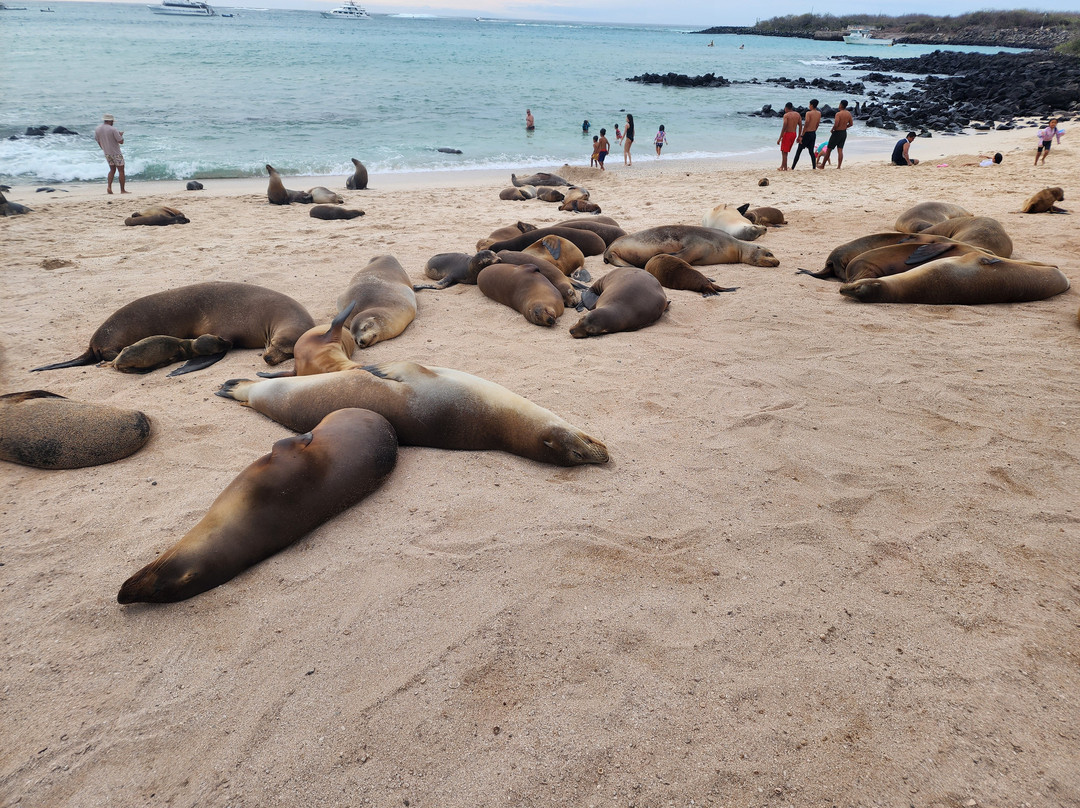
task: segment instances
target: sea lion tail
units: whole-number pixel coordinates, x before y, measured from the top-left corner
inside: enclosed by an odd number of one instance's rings
[[[413,290],[418,291],[428,289],[439,290],[443,290],[456,283],[457,282],[449,278],[444,278],[443,280],[435,284],[421,285],[413,285]]]
[[[81,355],[73,359],[31,369],[31,372],[35,372],[90,365],[97,362],[100,358],[91,346]]]
[[[249,398],[248,393],[251,386],[257,383],[251,380],[243,379],[232,379],[225,382],[219,390],[215,391],[215,395],[226,398],[230,398],[247,404]]]
[[[710,281],[709,289],[701,293],[703,297],[709,297],[718,295],[720,293],[737,291],[740,287],[721,287],[715,284],[715,282]]]

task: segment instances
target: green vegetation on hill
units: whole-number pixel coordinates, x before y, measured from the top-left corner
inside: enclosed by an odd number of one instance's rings
[[[939,17],[921,14],[894,16],[863,14],[854,14],[841,16],[808,14],[783,16],[759,21],[753,27],[762,31],[795,33],[845,29],[854,25],[867,26],[905,34],[949,33],[971,28],[1037,30],[1049,28],[1070,30],[1080,36],[1080,13],[1047,13],[1023,10],[1001,11],[986,10],[955,16]]]

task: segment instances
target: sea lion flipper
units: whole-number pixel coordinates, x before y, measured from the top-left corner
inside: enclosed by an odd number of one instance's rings
[[[745,216],[747,211],[750,207],[750,203],[745,203],[737,208],[738,213],[743,216]]]
[[[40,390],[33,390],[31,391],[26,391],[0,395],[0,400],[12,403],[20,403],[24,401],[35,399],[50,398],[64,399],[65,397],[48,391]]]
[[[955,244],[951,242],[935,243],[923,244],[916,248],[905,261],[905,265],[912,266],[917,266],[935,259],[939,257],[953,248]]]
[[[740,287],[722,287],[718,286],[712,282],[708,290],[702,292],[702,297],[709,297],[718,295],[720,293],[737,291]]]
[[[590,311],[594,309],[599,297],[590,287],[589,289],[583,290],[581,296],[581,307],[577,309],[586,308]]]
[[[227,351],[221,351],[221,352],[195,357],[190,360],[180,367],[167,374],[170,377],[176,376],[196,371],[201,370],[221,360],[226,355]]]
[[[435,284],[419,285],[413,285],[413,290],[418,291],[426,289],[443,290],[457,283],[457,281],[449,277],[447,277]]]
[[[101,358],[96,354],[92,348],[88,348],[86,352],[78,357],[62,362],[52,364],[31,369],[31,372],[35,372],[58,369],[90,365],[98,361]]]
[[[261,378],[268,379],[291,377],[297,376],[295,370],[286,370],[284,371],[272,372],[260,371],[255,374]]]
[[[577,280],[585,282],[591,282],[591,276],[587,269],[580,267],[571,274],[571,281]]]
[[[825,279],[833,276],[833,271],[830,269],[826,269],[816,273],[806,269],[800,268],[796,270],[796,274],[804,274],[819,279]]]

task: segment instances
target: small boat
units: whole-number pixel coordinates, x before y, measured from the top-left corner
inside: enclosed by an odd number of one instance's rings
[[[321,12],[322,16],[329,19],[347,19],[366,20],[371,19],[370,15],[363,7],[358,5],[352,0],[347,0],[344,4],[338,7],[329,12]]]
[[[148,5],[147,7],[155,14],[196,17],[212,17],[217,15],[216,11],[208,3],[197,0],[162,0],[161,5]]]
[[[889,46],[893,46],[893,40],[890,38],[875,38],[870,35],[870,29],[863,27],[851,27],[848,34],[843,36],[843,41],[848,44],[878,45]]]

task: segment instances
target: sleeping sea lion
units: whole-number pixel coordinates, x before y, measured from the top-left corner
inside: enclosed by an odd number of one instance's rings
[[[560,186],[570,186],[571,183],[557,175],[544,172],[539,172],[529,177],[519,180],[514,173],[511,176],[512,185],[519,187],[526,185],[555,187]]]
[[[477,286],[486,297],[518,311],[531,323],[551,328],[564,310],[563,297],[540,271],[537,266],[531,264],[517,265],[499,261],[484,268],[477,277]]]
[[[165,206],[152,206],[141,211],[134,213],[129,217],[125,219],[125,225],[130,226],[144,225],[149,226],[165,226],[175,224],[185,224],[191,222],[179,210]]]
[[[133,373],[146,373],[158,368],[181,361],[188,361],[198,357],[212,358],[208,364],[219,361],[232,346],[231,342],[211,334],[206,334],[194,339],[184,339],[163,335],[156,335],[145,338],[126,347],[108,364],[120,372]],[[168,374],[172,376],[188,372],[185,367]]]
[[[668,225],[648,229],[619,238],[604,251],[604,261],[618,266],[642,267],[655,255],[666,253],[676,255],[692,265],[701,265],[728,263],[744,263],[756,266],[771,267],[779,266],[779,262],[770,250],[735,238],[712,228],[683,225]]]
[[[490,245],[507,239],[513,238],[523,233],[538,229],[534,225],[519,221],[515,224],[499,228],[492,232],[488,237],[479,239],[476,245],[476,250],[483,250],[488,249]]]
[[[339,205],[333,205],[322,204],[316,205],[309,209],[309,216],[315,218],[323,220],[348,220],[365,215],[365,211],[358,209],[347,209]]]
[[[500,200],[517,201],[522,201],[535,198],[537,194],[536,189],[532,186],[521,186],[519,187],[511,187],[503,189],[499,194]]]
[[[555,265],[566,276],[572,276],[585,265],[585,257],[580,249],[573,243],[564,238],[554,235],[547,235],[524,248],[520,252],[538,257]]]
[[[1013,250],[1013,243],[1000,223],[991,217],[963,217],[951,218],[923,230],[922,234],[943,236],[975,246],[1003,258],[1011,257]]]
[[[769,227],[783,225],[787,224],[784,214],[778,209],[774,207],[759,207],[747,210],[743,215],[749,220],[755,224],[762,225]]]
[[[537,189],[536,190],[536,197],[542,201],[548,202],[550,203],[561,202],[565,199],[564,193],[555,189],[554,187],[542,187]]]
[[[548,226],[519,234],[518,236],[506,239],[490,244],[487,248],[497,252],[504,250],[519,251],[549,235],[554,235],[562,237],[577,246],[584,256],[600,255],[604,252],[605,246],[603,239],[592,231],[556,226]]]
[[[565,307],[576,307],[579,302],[579,295],[573,284],[560,268],[543,258],[528,252],[504,251],[497,253],[497,259],[503,263],[520,265],[529,264],[536,266],[539,270],[560,293]],[[491,251],[484,251],[476,255],[478,257]]]
[[[607,247],[617,239],[628,234],[609,216],[596,216],[588,219],[569,219],[560,222],[558,226],[588,230],[600,236]]]
[[[352,158],[351,160],[355,167],[354,174],[347,178],[345,184],[347,189],[354,190],[362,190],[367,188],[368,182],[368,173],[366,168],[359,160]]]
[[[317,186],[306,191],[311,197],[313,202],[317,204],[330,204],[339,205],[344,203],[344,198],[335,192],[322,186]]]
[[[276,441],[271,451],[244,469],[215,500],[203,518],[178,542],[122,584],[116,599],[122,604],[141,602],[165,603],[183,600],[218,586],[298,540],[323,523],[352,506],[377,489],[395,467],[398,443],[393,428],[381,415],[362,409],[344,409],[329,414],[308,433]]]
[[[702,218],[702,226],[719,230],[740,240],[753,241],[768,232],[765,226],[753,222],[743,215],[748,208],[748,204],[738,207],[723,204],[715,206],[705,213]]]
[[[908,241],[867,251],[855,257],[846,267],[846,282],[851,283],[866,278],[878,278],[908,271],[917,266],[946,257],[952,258],[971,253],[990,254],[973,245],[945,240],[947,241],[923,244],[915,241]]]
[[[916,244],[951,241],[943,236],[928,236],[895,231],[867,235],[843,244],[834,249],[826,259],[824,269],[816,273],[805,269],[797,269],[796,274],[803,274],[820,279],[835,277],[844,282],[852,280],[847,273],[847,266],[858,256],[873,249],[903,243],[912,243]]]
[[[270,204],[285,205],[295,202],[300,203],[312,203],[312,197],[306,192],[286,189],[280,176],[271,164],[266,164],[265,168],[269,175],[269,181],[267,194]]]
[[[579,199],[565,199],[559,207],[559,211],[565,211],[583,213],[599,214],[602,211],[600,206],[587,200]]]
[[[699,292],[704,297],[712,296],[722,292],[734,292],[738,287],[721,287],[676,255],[661,254],[651,257],[643,269],[657,279],[664,288],[676,290],[685,290]]]
[[[1056,206],[1055,202],[1065,200],[1062,187],[1052,187],[1041,190],[1026,200],[1020,213],[1040,213],[1044,212],[1057,213],[1067,213],[1068,211]]]
[[[336,301],[340,310],[355,302],[355,308],[345,322],[361,348],[367,348],[378,342],[391,339],[401,334],[415,318],[417,310],[416,298],[410,278],[396,258],[390,255],[382,255],[371,258],[369,263],[354,275],[345,291]]]
[[[483,253],[492,252],[487,250],[482,250],[473,256],[463,253],[442,253],[431,257],[424,266],[424,274],[429,278],[439,282],[435,284],[414,285],[413,289],[417,291],[425,289],[444,289],[459,283],[471,285],[475,285],[477,273],[491,262],[483,263],[478,257]]]
[[[952,218],[973,216],[973,214],[958,205],[940,202],[925,202],[916,205],[903,212],[893,226],[897,231],[911,233],[918,233],[934,225]]]
[[[575,339],[617,332],[637,330],[653,323],[660,318],[670,303],[659,281],[651,274],[642,269],[630,267],[620,267],[612,270],[590,287],[590,292],[597,296],[594,308],[586,313],[569,331]]]
[[[351,356],[356,347],[356,341],[351,331],[344,328],[345,322],[355,307],[354,300],[339,312],[329,326],[321,325],[308,330],[296,341],[293,352],[294,358],[294,369],[275,372],[257,372],[260,378],[277,378],[291,376],[303,376],[359,368],[359,364],[352,361]]]

